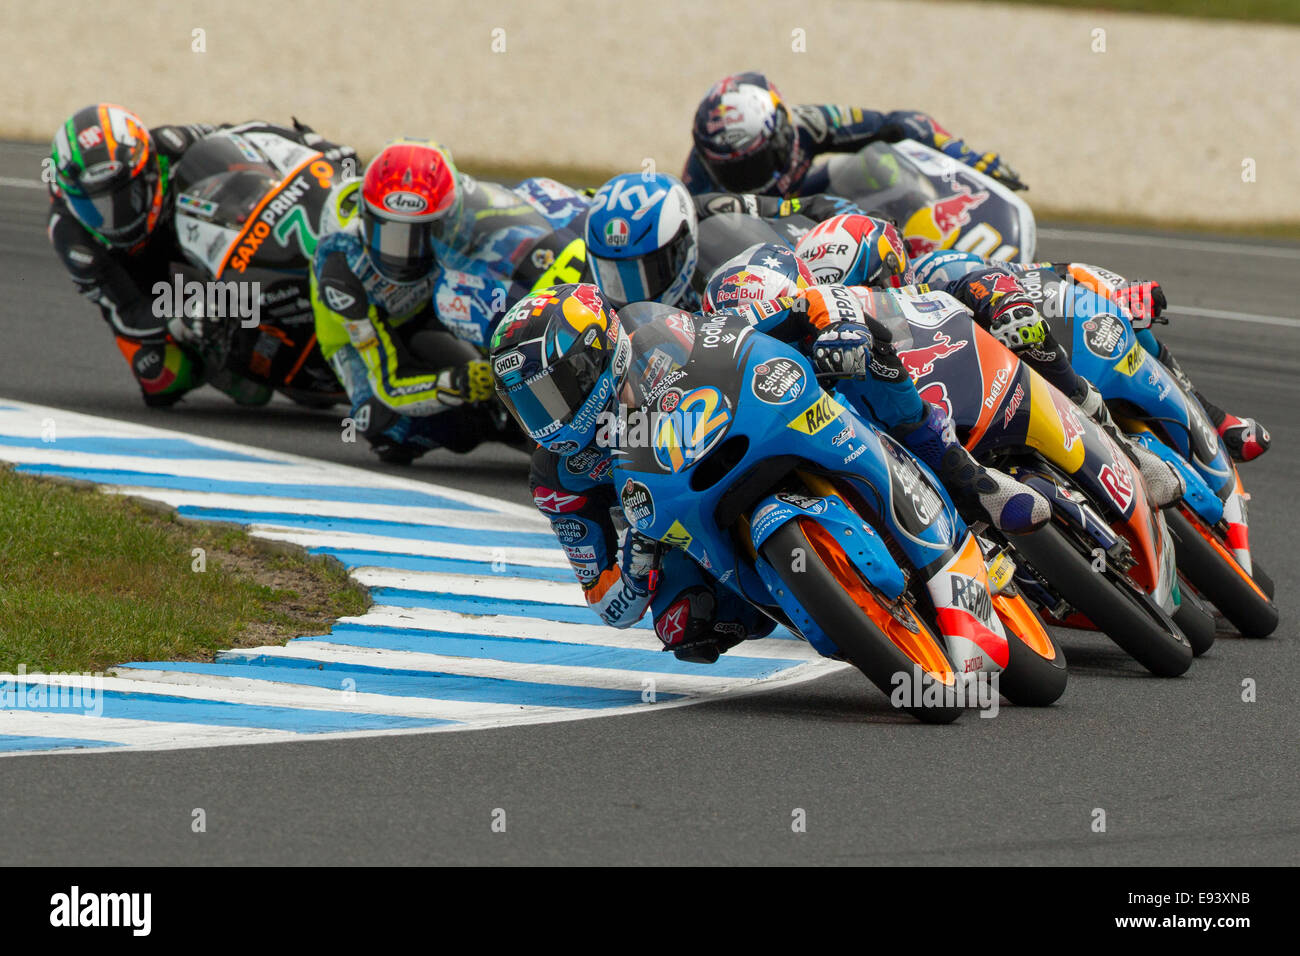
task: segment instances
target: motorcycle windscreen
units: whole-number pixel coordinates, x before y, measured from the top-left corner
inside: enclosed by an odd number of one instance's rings
[[[825,161],[825,172],[829,181],[828,193],[852,199],[870,213],[882,212],[900,224],[904,223],[914,211],[940,198],[934,186],[908,159],[887,143],[875,142],[852,154],[832,154]]]
[[[628,405],[635,407],[646,406],[674,381],[682,377],[679,373],[687,364],[695,343],[694,318],[684,310],[654,302],[639,302],[619,309],[619,319],[625,333],[629,334],[632,347],[632,357],[627,377]]]
[[[785,233],[778,230],[773,222],[759,217],[730,212],[707,217],[699,223],[698,242],[699,256],[692,285],[698,293],[702,293],[709,277],[723,264],[746,249],[756,244],[773,243],[790,246]]]
[[[236,141],[231,134],[216,134],[204,138],[187,149],[173,172],[171,185],[180,193],[188,192],[204,180],[222,173],[240,171],[254,171],[262,173],[275,183],[279,181],[279,175],[245,140]]]

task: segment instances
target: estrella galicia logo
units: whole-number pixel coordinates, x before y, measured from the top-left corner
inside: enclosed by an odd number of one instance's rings
[[[571,517],[567,517],[552,522],[552,528],[556,536],[561,543],[567,545],[576,543],[583,540],[588,534],[588,527],[582,519]]]
[[[654,503],[648,487],[642,483],[629,478],[623,485],[620,496],[621,501],[624,512],[630,522],[639,529],[647,528],[654,523]]]
[[[755,365],[751,386],[755,397],[768,404],[783,405],[793,402],[804,392],[805,384],[804,372],[796,361],[786,358],[778,358]]]
[[[570,474],[579,475],[587,475],[602,457],[602,450],[594,446],[570,455],[565,460],[565,468]]]
[[[1114,357],[1123,340],[1123,325],[1120,319],[1107,313],[1101,313],[1090,318],[1083,323],[1084,337],[1085,344],[1088,350],[1099,357],[1108,359]]]

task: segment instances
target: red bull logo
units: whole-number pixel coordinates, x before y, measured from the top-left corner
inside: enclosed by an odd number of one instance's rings
[[[706,127],[707,132],[712,133],[719,131],[742,120],[743,114],[738,108],[726,101],[713,107],[707,120]]]
[[[761,276],[756,273],[746,270],[741,270],[722,279],[720,284],[724,286],[744,286],[756,284],[761,284],[763,280]]]
[[[935,223],[941,234],[945,237],[952,232],[969,224],[971,220],[970,211],[984,203],[990,195],[986,190],[973,194],[963,189],[963,191],[931,205],[933,211]]]
[[[899,357],[914,382],[933,372],[935,362],[959,351],[968,344],[967,339],[955,343],[945,334],[936,331],[932,344],[925,347],[898,352]]]
[[[957,233],[971,222],[971,211],[984,203],[989,197],[989,191],[972,192],[962,184],[956,194],[923,207],[911,215],[904,228],[905,244],[909,256],[915,257],[940,248],[946,248],[954,243]]]

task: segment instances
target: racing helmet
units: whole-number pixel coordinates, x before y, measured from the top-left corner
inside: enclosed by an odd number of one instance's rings
[[[614,410],[631,361],[631,337],[622,328],[617,314],[594,284],[559,284],[533,293],[516,303],[503,317],[492,338],[489,356],[497,394],[520,427],[543,447],[560,454],[570,454],[590,446],[601,424],[602,414]]]
[[[459,177],[449,152],[432,141],[405,139],[389,143],[369,163],[362,178],[360,212],[363,240],[369,260],[383,277],[397,284],[410,284],[426,277],[433,271],[436,260],[435,241],[440,240],[449,224],[455,221],[461,201]]]
[[[747,72],[726,77],[712,88],[697,108],[692,131],[696,153],[715,181],[728,192],[768,192],[799,160],[798,136],[789,110],[776,88],[761,73]]]
[[[896,226],[892,223],[863,214],[842,214],[826,220],[807,233],[796,246],[796,254],[810,269],[818,284],[833,284],[875,286],[897,286],[910,281],[910,269],[904,245]]]
[[[750,303],[798,295],[800,291],[816,284],[813,274],[791,249],[778,243],[760,243],[751,246],[718,267],[707,282],[703,298],[703,310],[709,313]]]
[[[913,261],[913,276],[912,281],[936,286],[942,286],[976,270],[987,268],[989,264],[984,258],[972,252],[963,252],[952,250],[937,250],[921,255]]]
[[[655,301],[675,306],[688,290],[698,262],[697,217],[693,199],[679,179],[662,173],[648,177],[640,173],[628,173],[611,178],[595,194],[588,214],[585,240],[593,277],[607,301],[616,307],[639,301]]]
[[[163,167],[147,128],[137,115],[114,104],[102,103],[82,108],[66,120],[53,137],[51,149],[55,178],[50,191],[64,200],[72,216],[103,243],[112,248],[132,248],[146,240],[163,215],[166,182]]]

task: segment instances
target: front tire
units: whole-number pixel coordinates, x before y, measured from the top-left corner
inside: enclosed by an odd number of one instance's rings
[[[1067,602],[1087,617],[1119,646],[1154,675],[1165,677],[1180,676],[1192,665],[1193,653],[1190,644],[1173,623],[1164,624],[1130,592],[1124,582],[1111,580],[1106,573],[1094,571],[1090,562],[1051,524],[1029,534],[1010,537],[1008,541],[1019,555]]]
[[[1036,626],[1037,633],[1021,637],[1020,612],[1031,615],[1032,611],[1022,598],[999,595],[993,599],[1008,638],[1009,658],[1007,665],[999,677],[999,691],[1012,703],[1018,706],[1049,706],[1063,696],[1068,680],[1068,670],[1065,656],[1058,643],[1035,616],[1032,622],[1025,622],[1030,627]],[[1027,639],[1046,644],[1036,650]],[[1020,608],[1011,608],[1012,601]]]
[[[1181,601],[1179,608],[1172,616],[1174,621],[1187,638],[1194,655],[1199,657],[1212,647],[1215,640],[1216,630],[1213,612],[1209,605],[1185,583],[1180,589]]]
[[[783,525],[764,542],[761,552],[786,587],[819,628],[833,640],[846,659],[856,667],[892,701],[897,675],[906,675],[909,681],[917,665],[892,642],[857,602],[847,588],[867,588],[854,568],[858,580],[842,582],[827,562],[819,548],[802,529],[797,519]],[[923,706],[901,708],[926,723],[945,724],[956,720],[963,708],[949,705]],[[922,670],[920,684],[924,700],[926,690],[944,700],[942,681]],[[951,668],[939,644],[938,649],[950,672]]]

